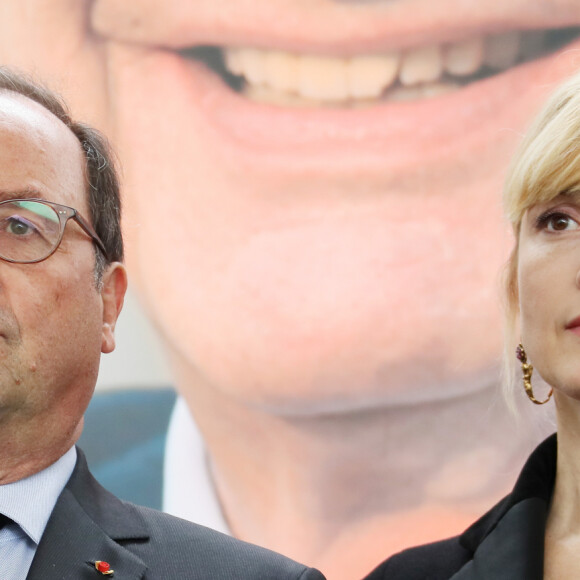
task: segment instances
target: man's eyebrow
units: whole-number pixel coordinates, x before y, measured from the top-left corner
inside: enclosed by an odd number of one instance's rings
[[[21,198],[27,199],[34,198],[44,198],[43,194],[38,190],[30,186],[25,188],[13,190],[14,189],[0,189],[0,201]]]

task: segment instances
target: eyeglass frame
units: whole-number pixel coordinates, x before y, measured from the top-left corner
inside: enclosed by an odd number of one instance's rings
[[[73,219],[92,240],[96,245],[106,259],[109,260],[109,256],[104,244],[94,229],[84,217],[75,208],[40,198],[14,198],[0,201],[0,207],[6,203],[23,202],[37,202],[48,206],[52,208],[58,216],[60,231],[57,243],[52,251],[46,256],[39,259],[27,261],[21,261],[8,258],[1,255],[1,248],[0,251],[0,259],[7,262],[11,263],[30,264],[42,262],[52,256],[59,248],[63,238],[66,226],[69,220]]]

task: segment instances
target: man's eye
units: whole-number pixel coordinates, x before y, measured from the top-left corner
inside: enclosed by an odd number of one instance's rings
[[[36,229],[33,224],[29,223],[28,221],[21,218],[9,218],[5,220],[5,228],[6,233],[11,234],[17,236],[22,236],[29,235],[35,233]]]

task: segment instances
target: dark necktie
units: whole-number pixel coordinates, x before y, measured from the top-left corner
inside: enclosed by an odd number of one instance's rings
[[[0,513],[0,530],[6,525],[13,521],[8,517],[5,515]]]

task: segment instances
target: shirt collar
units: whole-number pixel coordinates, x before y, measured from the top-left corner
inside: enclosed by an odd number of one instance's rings
[[[0,512],[6,515],[19,525],[32,541],[38,544],[58,498],[69,479],[73,471],[76,461],[76,449],[74,446],[54,463],[45,469],[24,479],[8,484],[0,485]]]
[[[222,512],[219,500],[215,490],[203,439],[190,413],[186,403],[182,398],[178,398],[170,420],[166,444],[164,464],[163,509],[168,513],[227,534],[231,533]]]

